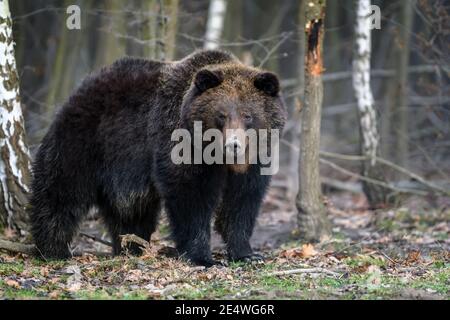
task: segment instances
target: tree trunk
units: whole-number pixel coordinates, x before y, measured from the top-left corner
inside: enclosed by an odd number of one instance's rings
[[[222,33],[222,37],[225,41],[230,42],[237,42],[242,41],[243,37],[243,26],[245,10],[244,5],[244,1],[238,0],[228,0],[227,5],[226,12],[223,24],[224,24],[224,28]],[[239,58],[243,61],[243,54],[245,47],[243,46],[237,46],[233,48],[233,53]]]
[[[298,82],[297,86],[298,90],[298,95],[293,102],[292,117],[295,124],[292,130],[292,139],[291,144],[294,146],[300,146],[300,140],[301,129],[300,120],[300,114],[301,108],[304,103],[305,81],[305,21],[305,10],[306,8],[305,1],[300,1],[298,8],[298,23],[299,27],[298,32],[298,62],[297,62],[299,70],[298,75]],[[288,179],[289,187],[289,191],[288,196],[290,201],[295,201],[299,190],[299,158],[300,152],[290,147],[289,156],[289,175]]]
[[[17,228],[23,227],[20,223],[25,217],[24,213],[27,199],[29,176],[30,178],[30,159],[27,145],[25,141],[25,133],[22,113],[19,96],[19,83],[14,54],[14,43],[12,37],[12,22],[8,2],[4,0],[0,2],[0,75],[2,80],[0,84],[0,98],[2,102],[0,108],[0,189],[0,226],[3,227],[7,226]]]
[[[100,18],[101,23],[100,28],[102,32],[100,36],[97,44],[95,62],[95,67],[99,68],[110,64],[125,55],[126,47],[126,40],[121,38],[120,35],[126,34],[126,27],[124,19],[124,14],[120,11],[124,5],[123,1],[115,0],[109,0],[104,2],[103,6],[104,10],[110,12],[109,15],[105,15]]]
[[[178,7],[178,0],[158,0],[158,15],[156,21],[155,30],[157,42],[155,49],[155,58],[162,61],[171,60],[174,58],[175,52],[175,43],[177,27]]]
[[[330,235],[331,229],[327,216],[327,211],[322,198],[319,168],[319,158],[321,115],[323,96],[323,88],[322,77],[323,67],[322,54],[325,8],[325,0],[308,1],[305,12],[306,22],[305,31],[306,35],[305,42],[306,49],[305,74],[305,104],[302,111],[300,144],[299,177],[299,190],[296,201],[298,213],[298,224],[300,237],[308,241],[318,241]]]
[[[408,84],[408,70],[410,54],[410,41],[413,18],[413,11],[414,1],[401,1],[401,8],[398,31],[399,30],[399,42],[397,49],[397,65],[396,91],[394,103],[396,128],[394,128],[395,145],[395,149],[393,153],[397,155],[396,159],[398,164],[404,167],[408,167],[409,151],[409,147],[408,126],[409,122],[408,115],[408,98],[407,94]]]
[[[376,157],[379,153],[379,137],[377,125],[377,118],[374,105],[374,100],[370,84],[370,72],[371,68],[370,64],[371,56],[371,41],[370,0],[356,0],[356,16],[353,67],[353,85],[359,113],[360,117],[361,149],[362,155],[366,156],[367,160],[362,163],[362,175],[369,178],[380,179],[381,170],[377,167]],[[386,198],[387,190],[373,184],[362,181],[363,189],[371,207],[375,207],[385,202]]]
[[[224,0],[211,0],[209,9],[207,26],[204,45],[204,49],[217,49],[219,46],[224,25],[226,10],[227,2]]]

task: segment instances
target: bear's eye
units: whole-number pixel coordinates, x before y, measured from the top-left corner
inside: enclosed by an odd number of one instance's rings
[[[221,124],[223,124],[225,122],[226,118],[227,118],[225,114],[219,114],[217,117],[218,122]]]
[[[247,124],[252,122],[253,120],[252,116],[248,114],[244,115],[243,114],[243,118],[245,122],[246,124],[247,122]]]

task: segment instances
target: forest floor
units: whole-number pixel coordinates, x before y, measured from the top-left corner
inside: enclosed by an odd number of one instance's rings
[[[285,208],[280,194],[272,191],[268,196],[256,229],[253,245],[267,257],[264,264],[247,265],[239,263],[230,263],[226,266],[208,268],[195,267],[170,255],[172,244],[167,238],[167,226],[163,224],[142,257],[129,256],[113,257],[88,254],[65,261],[44,261],[20,254],[14,255],[0,251],[0,299],[446,299],[450,299],[450,199],[407,199],[402,207],[372,211],[365,209],[364,197],[348,194],[337,194],[329,197],[330,217],[333,223],[333,237],[315,245],[299,242],[291,233],[295,220],[294,210]],[[78,247],[99,252],[107,251],[108,247],[85,237],[79,237],[76,242]],[[215,234],[212,240],[215,258],[226,261],[223,251],[223,246]],[[83,226],[83,232],[101,234],[98,221],[92,220]]]

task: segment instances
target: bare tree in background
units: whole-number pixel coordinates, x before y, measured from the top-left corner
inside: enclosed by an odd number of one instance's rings
[[[12,23],[8,0],[0,0],[0,75],[2,80],[0,83],[0,98],[2,102],[0,108],[0,214],[0,226],[18,227],[17,222],[25,216],[23,215],[27,199],[26,197],[28,190],[27,186],[30,174],[30,159],[27,145],[25,141],[25,134],[21,106],[19,96],[19,82],[14,53],[14,43],[12,37]]]
[[[394,153],[397,163],[401,166],[408,167],[409,151],[409,147],[408,126],[409,122],[408,111],[408,70],[410,58],[410,43],[414,12],[413,11],[414,1],[401,1],[400,16],[398,30],[398,41],[396,53],[396,83],[394,103],[393,107],[394,111],[394,119],[397,126],[392,130],[395,137]]]
[[[298,41],[298,60],[299,72],[297,88],[298,88],[298,94],[297,99],[294,100],[294,106],[292,113],[293,120],[296,124],[300,124],[301,119],[300,114],[304,99],[305,87],[305,20],[306,16],[305,15],[306,6],[305,1],[300,1],[298,9],[298,20],[299,28],[298,32],[299,36]],[[289,155],[290,155],[289,162],[289,196],[291,200],[295,200],[299,191],[299,151],[291,148]],[[292,145],[299,147],[300,143],[301,125],[295,125],[292,131]]]
[[[177,20],[179,1],[177,0],[158,0],[159,11],[158,16],[157,23],[155,27],[156,32],[158,41],[156,48],[155,58],[163,61],[167,60],[171,60],[174,58],[175,48],[175,44],[177,25]]]
[[[331,234],[331,228],[328,220],[326,208],[323,202],[320,179],[319,166],[320,133],[321,123],[321,115],[323,96],[323,86],[322,79],[323,65],[322,54],[324,30],[325,0],[315,0],[307,2],[305,11],[306,23],[305,31],[306,35],[305,88],[305,101],[301,117],[300,155],[299,164],[299,191],[297,195],[296,202],[298,213],[298,221],[300,236],[309,241],[316,241]]]
[[[227,4],[225,0],[211,0],[209,10],[208,17],[208,21],[206,31],[204,46],[205,49],[215,49],[219,47],[220,40],[224,25]]]
[[[371,5],[370,0],[356,0],[356,16],[353,65],[353,86],[360,118],[361,146],[361,153],[367,158],[362,165],[362,176],[380,179],[380,171],[377,165],[376,158],[379,152],[379,135],[377,127],[377,117],[374,105],[374,100],[370,84],[370,73],[371,47],[372,43],[371,34],[371,21],[370,17],[371,11],[370,7]],[[363,181],[363,189],[371,206],[374,207],[385,201],[385,189],[379,186]]]

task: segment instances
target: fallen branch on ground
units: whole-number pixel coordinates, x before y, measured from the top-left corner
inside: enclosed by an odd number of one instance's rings
[[[322,273],[338,277],[340,276],[340,274],[323,268],[317,268],[310,268],[296,269],[280,271],[277,271],[269,274],[269,276],[292,275],[291,274],[311,273]]]
[[[113,246],[111,242],[97,237],[93,235],[88,234],[83,232],[80,232],[80,235],[86,237],[95,241],[101,243],[110,247],[112,247]]]
[[[38,251],[35,246],[36,245],[30,244],[25,244],[17,242],[13,242],[5,240],[0,239],[0,250],[5,250],[14,253],[21,253],[29,255],[35,255],[39,252]]]
[[[34,244],[26,244],[0,239],[0,250],[4,250],[13,253],[17,253],[24,254],[32,256],[43,257],[38,250]],[[92,254],[96,256],[109,256],[112,254],[108,252],[91,251],[87,250],[83,251],[76,250],[72,253],[74,257],[75,256],[81,256],[84,254]]]
[[[123,247],[127,245],[129,243],[135,243],[145,248],[149,248],[150,247],[150,243],[142,238],[134,234],[126,234],[120,236],[121,240],[121,246]]]

